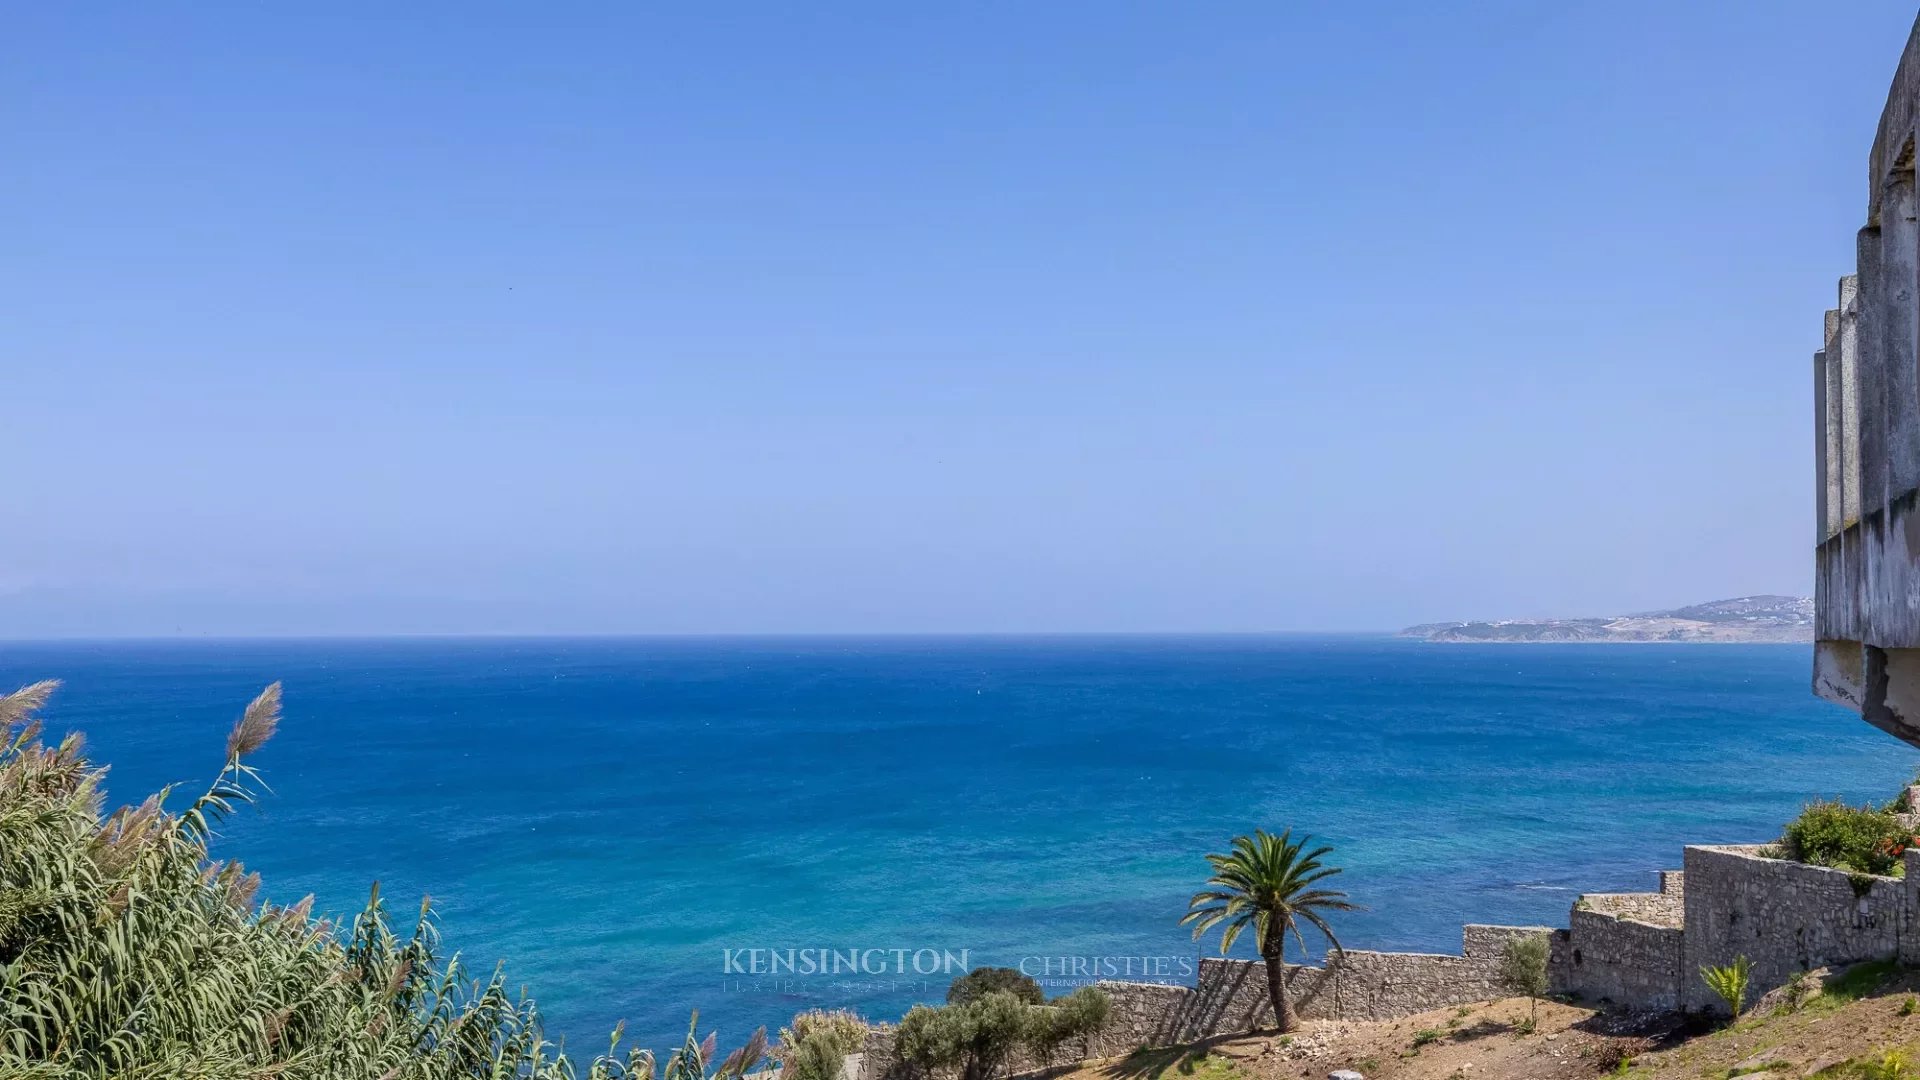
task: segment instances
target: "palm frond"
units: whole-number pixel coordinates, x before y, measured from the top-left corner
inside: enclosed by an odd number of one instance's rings
[[[1285,939],[1290,933],[1306,951],[1296,922],[1303,920],[1318,928],[1339,948],[1320,912],[1358,910],[1342,892],[1314,886],[1342,870],[1321,862],[1334,851],[1329,845],[1311,846],[1310,836],[1295,840],[1290,829],[1277,834],[1259,830],[1233,838],[1229,851],[1205,856],[1213,872],[1206,889],[1194,894],[1180,924],[1193,924],[1196,939],[1225,922],[1219,949],[1226,955],[1245,928],[1254,927],[1260,952],[1283,955]]]

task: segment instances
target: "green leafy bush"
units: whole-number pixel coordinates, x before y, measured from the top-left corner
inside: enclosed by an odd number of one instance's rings
[[[1841,801],[1819,801],[1809,802],[1795,820],[1788,824],[1781,839],[1766,853],[1800,862],[1877,875],[1894,875],[1901,865],[1901,854],[1913,840],[1913,831],[1895,811],[1868,806],[1850,807]]]
[[[1044,1000],[1044,992],[1035,980],[1016,969],[1005,967],[980,967],[954,980],[947,989],[946,1000],[949,1004],[965,1004],[989,993],[998,991],[1010,993],[1024,1003],[1038,1005]]]
[[[1549,942],[1545,934],[1535,934],[1508,940],[1503,951],[1499,972],[1500,981],[1511,991],[1528,997],[1530,1005],[1529,1021],[1537,1019],[1537,1000],[1547,994],[1549,987],[1548,963],[1549,959]]]
[[[902,1020],[895,1042],[900,1058],[927,1075],[941,1068],[959,1068],[965,1080],[980,1080],[995,1075],[1028,1032],[1027,1005],[1010,992],[992,991],[963,1004],[935,1008],[916,1006]]]
[[[984,1080],[999,1073],[1015,1050],[1023,1048],[1040,1060],[1049,1060],[1059,1047],[1073,1039],[1089,1036],[1104,1023],[1111,1009],[1110,997],[1095,987],[1084,987],[1052,1003],[1033,1004],[1006,990],[993,990],[959,1004],[940,1007],[916,1006],[902,1019],[894,1044],[899,1058],[924,1076],[940,1069],[959,1069],[964,1080]]]
[[[841,1073],[845,1056],[861,1051],[869,1028],[865,1021],[855,1014],[839,1010],[808,1010],[793,1017],[789,1027],[782,1029],[772,1056],[781,1063],[781,1080],[837,1080]]]
[[[1059,1049],[1076,1039],[1085,1040],[1104,1025],[1111,1012],[1111,999],[1105,992],[1094,987],[1081,987],[1061,999],[1029,1010],[1025,1044],[1043,1063],[1051,1064]]]
[[[502,971],[476,982],[457,959],[441,960],[431,907],[423,903],[410,931],[395,933],[377,890],[342,935],[310,914],[310,898],[287,908],[254,902],[259,877],[207,856],[209,831],[239,805],[250,801],[257,775],[243,760],[271,738],[280,720],[280,687],[273,684],[248,706],[228,737],[226,762],[207,791],[177,813],[167,807],[167,791],[102,817],[101,771],[85,761],[77,734],[49,748],[33,716],[56,685],[48,681],[0,698],[0,1075],[13,1080],[159,1080],[163,1078],[317,1080],[522,1078],[532,1080],[635,1080],[653,1077],[656,1062],[646,1049],[619,1050],[618,1028],[607,1052],[581,1070],[545,1039],[535,1003],[508,995]],[[713,1040],[696,1041],[691,1027],[686,1042],[665,1060],[665,1080],[736,1080],[762,1055],[763,1035],[709,1071],[715,1056]]]
[[[922,1075],[959,1063],[964,1058],[965,1024],[958,1007],[939,1007],[916,1005],[901,1019],[896,1031],[894,1050],[900,1061]]]

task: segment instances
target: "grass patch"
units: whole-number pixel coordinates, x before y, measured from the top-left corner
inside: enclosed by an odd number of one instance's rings
[[[1411,1045],[1416,1049],[1437,1041],[1442,1038],[1444,1034],[1440,1029],[1427,1028],[1416,1031]]]
[[[1916,1075],[1910,1057],[1904,1049],[1891,1049],[1879,1053],[1862,1056],[1822,1070],[1812,1075],[1819,1080],[1915,1080]]]
[[[1726,1076],[1730,1078],[1760,1073],[1769,1071],[1790,1069],[1794,1068],[1793,1064],[1785,1060],[1773,1060],[1746,1067],[1735,1066],[1727,1070]]]
[[[1234,1080],[1244,1075],[1236,1061],[1209,1051],[1177,1047],[1165,1048],[1142,1048],[1136,1050],[1125,1059],[1124,1070],[1126,1076],[1158,1080],[1172,1075],[1195,1080]]]
[[[1823,985],[1821,994],[1812,1003],[1824,1008],[1835,1008],[1869,996],[1881,987],[1899,971],[1900,965],[1896,959],[1888,959],[1859,964],[1830,979]]]
[[[1198,1080],[1233,1080],[1243,1075],[1239,1065],[1231,1059],[1210,1052],[1203,1051],[1190,1053],[1180,1059],[1175,1071],[1180,1075]]]

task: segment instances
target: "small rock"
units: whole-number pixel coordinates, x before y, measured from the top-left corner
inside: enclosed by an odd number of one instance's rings
[[[1361,1073],[1350,1070],[1337,1070],[1332,1072],[1328,1076],[1328,1080],[1365,1080],[1365,1078]]]

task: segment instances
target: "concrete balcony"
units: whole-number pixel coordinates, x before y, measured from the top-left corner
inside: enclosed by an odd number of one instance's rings
[[[1920,230],[1915,224],[1914,132],[1920,109],[1920,34],[1919,30],[1907,43],[1882,116],[1870,159],[1867,222],[1857,236],[1857,274],[1840,279],[1836,307],[1826,313],[1823,347],[1814,357],[1817,546],[1816,572],[1814,693],[1858,710],[1869,723],[1920,747],[1920,372],[1916,371],[1916,326],[1920,324]]]

